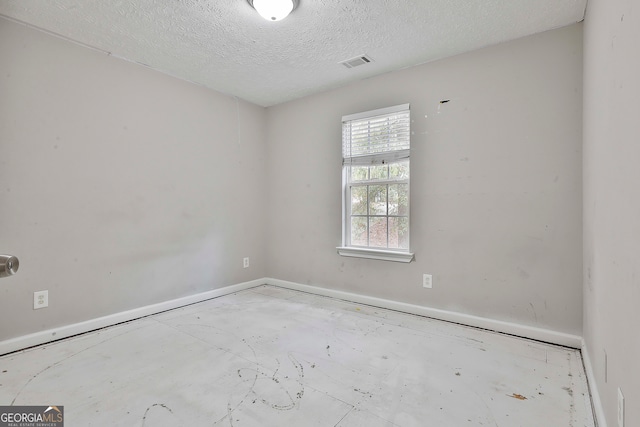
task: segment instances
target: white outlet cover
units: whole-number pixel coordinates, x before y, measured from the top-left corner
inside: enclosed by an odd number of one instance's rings
[[[432,275],[428,274],[423,274],[423,287],[426,288],[432,288]]]
[[[48,307],[48,291],[46,290],[44,291],[40,291],[34,292],[34,299],[33,304],[34,306],[34,310],[43,308]]]

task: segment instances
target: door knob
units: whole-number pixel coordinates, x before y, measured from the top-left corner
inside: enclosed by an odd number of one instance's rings
[[[7,277],[13,275],[18,271],[19,265],[19,260],[15,256],[9,255],[0,255],[0,277]]]

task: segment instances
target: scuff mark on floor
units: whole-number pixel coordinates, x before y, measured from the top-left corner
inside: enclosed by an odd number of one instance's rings
[[[527,398],[525,396],[515,393],[506,396],[508,396],[519,400],[527,400]]]
[[[334,426],[334,427],[338,427],[341,422],[356,408],[353,405],[352,408],[344,414],[344,416],[338,420],[338,421]]]
[[[374,395],[370,392],[364,391],[358,388],[354,388],[354,391],[363,395],[368,396],[366,397],[372,398],[373,396]]]
[[[97,343],[89,346],[68,356],[63,358],[56,362],[46,367],[35,374],[30,378],[27,381],[23,386],[16,394],[10,404],[10,406],[14,406],[16,401],[20,396],[24,390],[28,387],[31,382],[50,369],[55,367],[76,356],[110,341],[135,331],[141,328],[137,328],[126,331],[122,333],[109,338],[104,339]]]
[[[173,414],[173,411],[167,405],[160,403],[155,403],[148,407],[144,413],[142,420],[142,426],[144,427],[145,425],[148,414],[154,407],[158,407],[166,410],[172,414]]]
[[[231,406],[231,402],[228,402],[227,407],[227,419],[228,417],[230,427],[233,427],[233,412],[235,409],[236,408],[232,409]]]
[[[214,422],[214,426],[228,418],[230,426],[233,426],[233,415],[247,400],[254,404],[258,401],[275,410],[282,411],[288,411],[298,407],[299,401],[303,398],[305,391],[303,382],[304,374],[304,366],[291,354],[287,355],[293,367],[296,369],[297,377],[294,381],[298,384],[299,388],[295,393],[295,399],[285,385],[291,382],[288,376],[278,375],[281,365],[279,359],[276,359],[278,365],[273,374],[266,373],[261,365],[256,364],[256,368],[246,368],[237,370],[238,377],[242,379],[242,383],[246,383],[250,377],[243,375],[243,371],[248,371],[253,372],[253,380],[246,393],[242,399],[234,406],[230,396],[227,405],[227,414],[221,418]],[[286,403],[277,403],[273,401],[274,394],[265,395],[256,389],[257,382],[263,380],[267,380],[273,382],[282,393],[280,396],[286,396]],[[242,341],[249,345],[245,340]]]
[[[486,408],[488,412],[488,416],[490,417],[490,421],[494,423],[496,427],[499,427],[497,421],[496,421],[494,413],[492,409],[482,396],[479,393],[475,392],[474,393]],[[493,398],[490,399],[493,400]]]
[[[276,358],[277,368],[276,368],[272,377],[273,380],[277,383],[279,382],[276,377],[278,372],[280,368],[280,362],[278,358]]]
[[[247,392],[235,407],[231,408],[231,403],[230,399],[227,403],[227,414],[213,423],[215,425],[227,419],[229,420],[230,426],[233,426],[233,421],[232,416],[234,411],[244,403],[244,402],[253,391],[258,379],[258,371],[254,369],[254,376],[253,381]],[[241,374],[242,369],[238,369],[237,373],[240,378],[243,378],[242,373]],[[253,403],[257,402],[254,398]]]
[[[289,353],[288,356],[290,360],[298,372],[299,374],[299,382],[301,382],[301,379],[304,378],[304,369],[301,363],[300,363],[293,357],[292,353]]]

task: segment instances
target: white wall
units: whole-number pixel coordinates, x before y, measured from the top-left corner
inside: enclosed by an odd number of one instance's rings
[[[265,276],[265,111],[253,105],[71,43],[0,18],[0,252],[17,255],[21,263],[18,275],[0,280],[0,340],[15,337]],[[49,309],[32,310],[33,291],[49,289]],[[242,269],[243,256],[251,257],[251,268]]]
[[[621,388],[625,396],[626,406],[625,426],[640,426],[640,335],[637,330],[640,325],[640,181],[640,143],[640,47],[640,19],[637,0],[589,0],[584,28],[584,327],[584,336],[607,423],[610,427],[617,426],[617,387]],[[608,364],[605,368],[605,351]]]
[[[365,80],[339,89],[267,109],[268,136],[269,212],[267,272],[270,277],[487,317],[582,335],[582,198],[581,175],[582,57],[582,28],[579,24],[444,60]],[[408,264],[339,257],[335,249],[341,242],[341,115],[410,102],[412,121],[411,243],[417,261]],[[434,274],[434,289],[426,290],[421,287],[423,273]]]

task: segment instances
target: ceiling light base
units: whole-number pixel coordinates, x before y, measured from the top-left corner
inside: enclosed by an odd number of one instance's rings
[[[298,0],[247,0],[248,3],[265,19],[269,21],[279,21],[287,17],[298,5]]]

